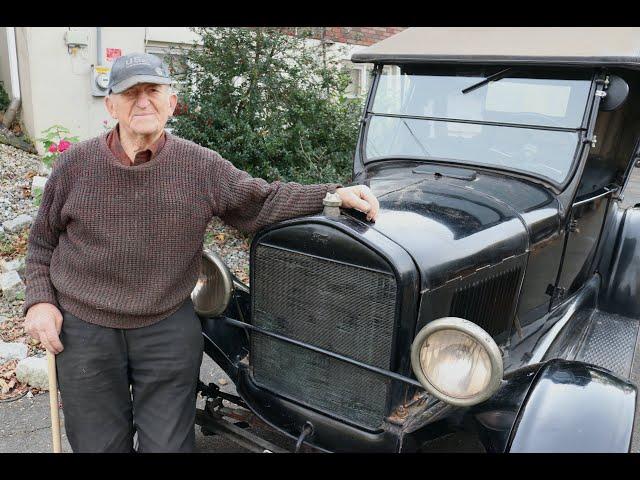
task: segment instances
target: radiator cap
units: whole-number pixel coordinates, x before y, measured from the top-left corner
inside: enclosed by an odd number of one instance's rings
[[[334,217],[340,215],[341,198],[337,193],[330,193],[328,191],[323,201],[324,208],[322,213],[326,216]]]

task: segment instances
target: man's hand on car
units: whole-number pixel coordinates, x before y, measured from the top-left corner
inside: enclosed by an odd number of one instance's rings
[[[342,208],[352,208],[367,214],[367,221],[375,221],[379,210],[379,203],[377,199],[366,185],[354,185],[356,186],[346,187],[336,189],[336,194],[338,194],[342,202]]]
[[[46,350],[54,354],[60,353],[64,348],[59,338],[60,333],[63,321],[63,317],[60,311],[55,305],[48,303],[37,303],[30,307],[25,318],[24,329],[33,338],[41,343]]]

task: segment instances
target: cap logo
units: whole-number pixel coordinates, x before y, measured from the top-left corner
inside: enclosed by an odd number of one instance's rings
[[[139,57],[132,57],[125,60],[125,67],[128,68],[139,65],[146,65],[151,66],[150,62],[147,59]]]

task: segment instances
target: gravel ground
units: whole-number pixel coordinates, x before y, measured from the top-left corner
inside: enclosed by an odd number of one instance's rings
[[[250,236],[245,235],[236,229],[226,225],[216,217],[208,225],[204,238],[204,246],[222,257],[232,273],[247,285],[249,284],[249,256]]]
[[[21,214],[27,214],[35,216],[38,208],[34,205],[30,193],[31,178],[39,173],[42,163],[38,156],[30,154],[8,145],[0,144],[0,223],[14,218]]]
[[[22,214],[29,214],[35,219],[38,209],[31,195],[30,187],[33,176],[47,173],[39,157],[7,145],[0,144],[0,226],[4,221],[13,219]],[[242,281],[248,284],[249,274],[249,238],[233,228],[227,226],[215,217],[208,226],[203,240],[205,247],[220,255],[225,260],[230,270]],[[29,356],[44,355],[45,351],[40,345],[30,340],[24,331],[23,325],[24,319],[21,314],[23,300],[10,301],[0,293],[0,340],[7,342],[17,342],[26,343],[29,347]],[[0,232],[0,258],[8,260],[26,256],[29,229],[25,228],[22,232],[14,234]],[[26,386],[18,382],[8,395],[26,392]],[[11,365],[1,365],[5,374]],[[38,389],[31,389],[33,394],[38,393]]]
[[[0,144],[0,225],[6,220],[10,220],[22,214],[28,214],[35,218],[38,207],[34,205],[30,190],[31,178],[41,172],[43,165],[39,157],[7,145]],[[8,342],[20,342],[29,344],[29,356],[44,354],[44,350],[30,342],[26,335],[22,326],[24,320],[21,315],[22,300],[10,301],[0,294],[0,320],[3,316],[6,321],[0,322],[0,340]],[[7,260],[14,259],[25,255],[28,228],[17,234],[0,233],[0,257]],[[6,395],[26,393],[26,386],[16,382],[14,389]],[[12,370],[10,364],[0,365],[0,371],[6,374]],[[32,389],[34,394],[38,390]]]

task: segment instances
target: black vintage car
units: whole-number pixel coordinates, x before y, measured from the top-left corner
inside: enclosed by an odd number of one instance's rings
[[[296,441],[294,449],[348,452],[463,451],[510,452],[623,452],[638,451],[637,384],[640,379],[639,321],[640,317],[640,209],[620,207],[625,185],[640,156],[640,30],[633,28],[410,28],[352,56],[353,61],[375,64],[354,160],[353,183],[369,185],[382,206],[376,224],[366,222],[361,214],[328,204],[324,213],[283,222],[260,231],[251,242],[250,289],[232,276],[216,255],[204,251],[202,273],[192,296],[202,321],[206,352],[234,381],[238,397],[200,383],[201,393],[207,397],[206,408],[197,412],[197,422],[208,432],[226,433],[252,450],[282,450],[238,425],[238,419],[257,418]],[[240,406],[230,409],[223,399]]]

